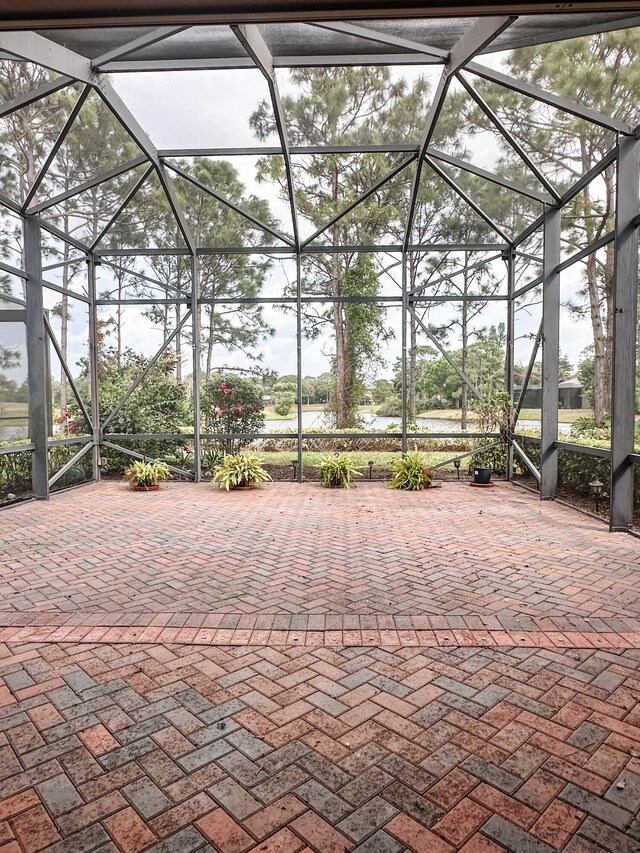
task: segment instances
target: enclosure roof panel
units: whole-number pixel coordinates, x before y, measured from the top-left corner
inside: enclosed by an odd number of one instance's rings
[[[558,12],[558,5],[563,5],[566,12],[592,14],[596,26],[604,13],[618,13],[637,14],[637,3],[633,0],[574,0],[569,4],[558,4],[556,0],[492,0],[486,3],[475,0],[401,0],[320,0],[152,0],[24,0],[0,0],[0,27],[7,29],[86,27],[109,25],[133,25],[202,24],[245,22],[330,20],[400,18],[435,18],[447,16],[464,17],[477,15],[551,13]]]
[[[442,61],[411,49],[410,44],[385,43],[381,40],[386,36],[408,43],[412,42],[446,52],[470,29],[477,19],[469,17],[383,19],[364,22],[346,20],[346,30],[352,27],[358,32],[342,32],[309,23],[268,23],[260,25],[261,34],[278,66],[301,65],[306,57],[328,56],[353,61],[353,57],[372,62],[377,58],[386,63],[415,58],[417,63]],[[129,70],[138,61],[148,66],[154,62],[201,60],[206,59],[242,61],[246,55],[227,25],[191,26],[126,53],[121,61],[105,65],[110,71]],[[522,15],[480,53],[486,53],[640,25],[639,10],[635,13],[611,13]],[[155,27],[106,27],[47,29],[37,31],[43,36],[89,59],[94,60],[153,33]]]

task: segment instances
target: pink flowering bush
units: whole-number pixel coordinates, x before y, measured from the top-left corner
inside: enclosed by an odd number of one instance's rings
[[[220,439],[219,443],[224,453],[236,453],[243,446],[251,442],[251,436],[261,432],[265,423],[264,405],[261,385],[255,380],[228,373],[213,375],[203,389],[202,400],[202,410],[205,430],[212,434],[241,434],[236,438]]]

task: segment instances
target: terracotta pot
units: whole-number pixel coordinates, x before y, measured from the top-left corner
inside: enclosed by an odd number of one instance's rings
[[[130,486],[131,490],[136,491],[156,491],[160,489],[160,483],[154,483],[153,485],[147,486],[139,484],[134,484]]]
[[[244,491],[253,490],[257,487],[256,486],[255,484],[251,484],[247,485],[241,486],[236,486],[232,487],[232,490],[237,491]]]

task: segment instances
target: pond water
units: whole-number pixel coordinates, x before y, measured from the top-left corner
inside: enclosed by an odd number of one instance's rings
[[[434,418],[417,418],[417,426],[431,433],[448,433],[460,431],[459,421]],[[401,417],[384,417],[364,412],[361,416],[365,425],[365,430],[384,431],[392,424],[397,424],[400,432]],[[320,428],[328,426],[327,419],[323,411],[312,411],[302,410],[302,422],[303,430],[307,428]],[[293,417],[281,420],[266,421],[263,432],[282,431],[297,431],[297,418]],[[518,425],[523,429],[540,429],[540,421],[521,420]],[[559,424],[559,433],[565,435],[570,433],[571,424]]]

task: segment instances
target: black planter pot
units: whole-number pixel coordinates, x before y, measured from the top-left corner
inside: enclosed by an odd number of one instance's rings
[[[473,471],[473,480],[475,484],[485,485],[489,484],[491,479],[492,469],[487,467],[474,466]]]

